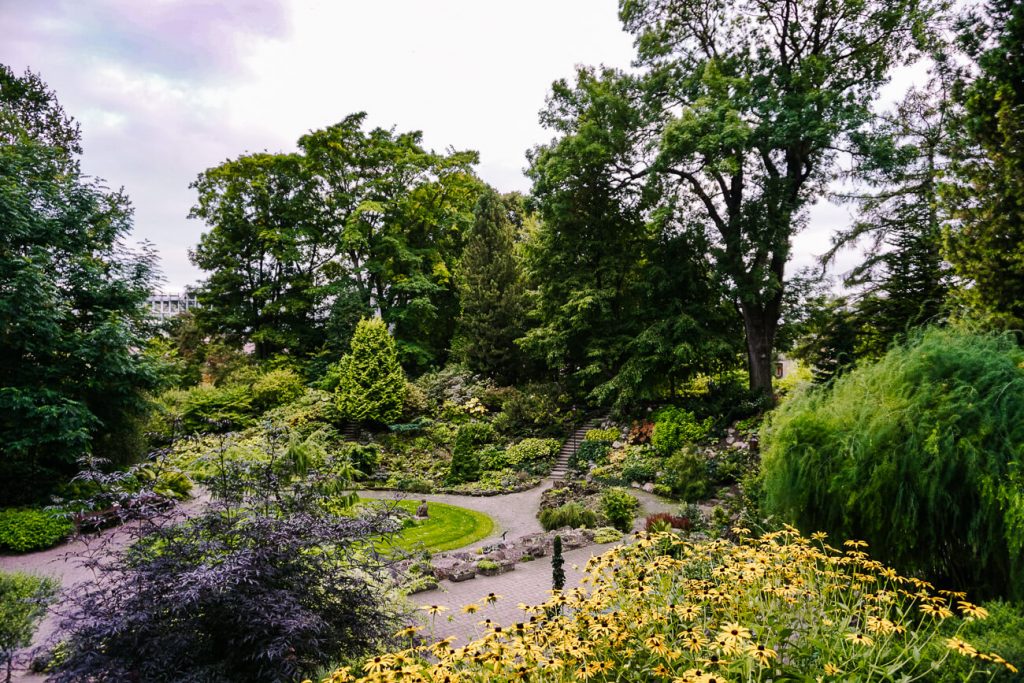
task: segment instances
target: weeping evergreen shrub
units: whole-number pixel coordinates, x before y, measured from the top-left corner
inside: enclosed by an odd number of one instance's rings
[[[767,424],[762,439],[762,470],[765,512],[779,514],[805,531],[826,530],[837,540],[855,538],[870,542],[872,555],[903,570],[972,591],[978,597],[1024,598],[1024,355],[1010,337],[931,329],[893,350],[876,363],[860,367],[836,381],[832,387],[806,390],[779,408]]]

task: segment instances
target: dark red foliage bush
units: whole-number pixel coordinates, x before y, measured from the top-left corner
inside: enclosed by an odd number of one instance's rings
[[[673,515],[669,513],[656,513],[647,516],[645,520],[645,531],[650,532],[654,526],[660,522],[668,522],[673,528],[685,531],[689,531],[692,527],[692,521],[687,517],[682,517]]]

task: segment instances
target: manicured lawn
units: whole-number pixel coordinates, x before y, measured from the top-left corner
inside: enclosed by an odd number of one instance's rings
[[[391,539],[391,545],[402,550],[410,550],[425,549],[432,552],[451,550],[469,545],[489,535],[493,529],[493,520],[485,514],[457,506],[440,503],[430,502],[428,506],[429,517],[415,526],[405,529]],[[387,505],[396,505],[414,514],[420,503],[415,500],[403,500],[395,502],[388,500]],[[360,503],[372,502],[368,499],[360,499]]]

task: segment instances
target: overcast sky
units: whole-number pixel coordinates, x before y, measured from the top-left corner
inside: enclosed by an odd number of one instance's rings
[[[249,151],[291,151],[302,133],[329,125],[356,111],[367,111],[369,125],[422,131],[427,147],[479,150],[478,175],[501,191],[527,190],[525,150],[550,138],[537,119],[553,80],[571,76],[576,64],[628,67],[633,52],[631,38],[620,30],[616,0],[371,0],[0,0],[0,60],[19,73],[28,68],[40,74],[83,129],[85,171],[126,189],[135,206],[135,239],[154,242],[161,255],[165,291],[179,291],[203,275],[188,262],[187,250],[198,241],[204,225],[186,217],[195,197],[188,185],[202,170]],[[848,222],[848,209],[824,204],[813,210],[810,227],[795,240],[795,266],[826,250],[832,230]]]

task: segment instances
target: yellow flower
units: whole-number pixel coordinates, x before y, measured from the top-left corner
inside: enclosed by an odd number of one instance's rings
[[[762,666],[766,666],[778,656],[776,651],[761,644],[754,645],[752,644],[747,648],[747,653],[753,657]]]
[[[434,616],[442,612],[448,611],[448,608],[444,606],[434,605],[429,605],[427,606],[423,606],[420,608],[426,611],[431,615]]]
[[[731,645],[735,645],[751,638],[751,633],[749,629],[737,623],[728,623],[722,626],[717,638]]]
[[[960,610],[966,617],[973,619],[982,620],[988,617],[989,615],[988,611],[984,608],[965,601],[961,601],[957,603]]]
[[[671,675],[671,670],[663,664],[659,663],[654,667],[652,669],[652,673],[657,676],[662,677],[667,677]]]
[[[824,671],[826,675],[831,676],[835,676],[839,675],[843,672],[832,663],[826,663],[824,667]]]
[[[920,606],[920,611],[926,615],[935,618],[944,619],[953,616],[953,612],[947,607],[945,605],[932,603],[925,603]]]
[[[502,596],[491,592],[481,600],[486,604],[493,604],[503,597]]]
[[[476,603],[471,603],[464,606],[461,611],[466,614],[473,614],[479,611],[480,607]]]
[[[946,643],[947,647],[955,651],[962,656],[975,657],[979,654],[976,649],[968,643],[958,638],[954,637],[946,639]]]
[[[873,645],[873,639],[861,633],[849,633],[844,636],[847,640],[858,645],[868,646]]]

